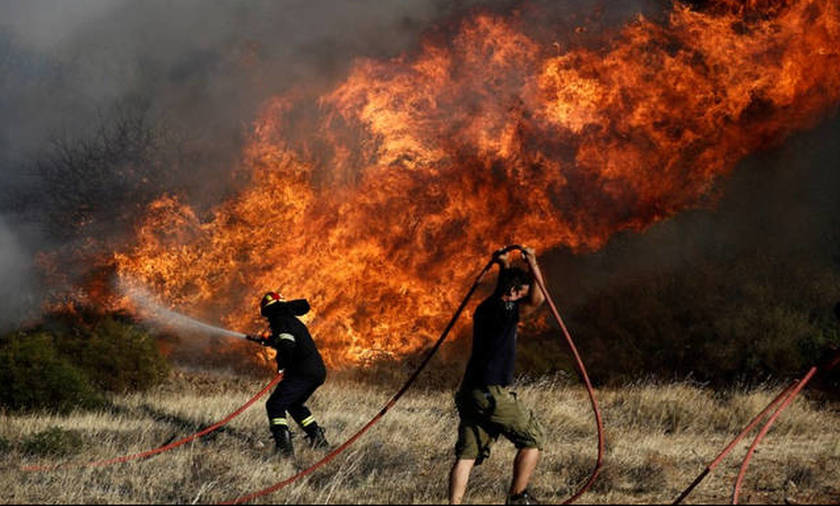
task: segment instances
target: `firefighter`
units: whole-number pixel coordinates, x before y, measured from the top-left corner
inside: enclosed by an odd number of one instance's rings
[[[496,290],[475,309],[472,350],[461,385],[454,398],[460,419],[455,450],[456,460],[450,472],[449,499],[451,504],[460,504],[465,492],[471,469],[489,456],[491,444],[502,434],[515,445],[518,451],[514,460],[513,477],[507,501],[511,504],[530,504],[538,502],[527,490],[528,481],[538,461],[543,439],[543,431],[533,412],[525,407],[509,387],[513,377],[517,328],[520,318],[534,312],[544,300],[543,294],[534,283],[534,276],[541,276],[533,248],[525,248],[521,253],[528,264],[529,271],[510,267],[509,253],[498,252],[493,256],[500,268]]]
[[[310,410],[304,404],[318,387],[324,383],[326,376],[326,369],[321,356],[307,328],[297,317],[305,314],[311,309],[308,301],[304,299],[286,301],[283,296],[276,292],[267,292],[260,301],[261,315],[267,319],[270,329],[261,336],[246,336],[250,340],[275,349],[278,371],[284,374],[283,379],[266,402],[270,430],[275,441],[277,454],[291,458],[294,454],[288,420],[286,416],[287,411],[305,433],[309,444],[313,448],[324,448],[328,447],[323,428],[319,426]]]

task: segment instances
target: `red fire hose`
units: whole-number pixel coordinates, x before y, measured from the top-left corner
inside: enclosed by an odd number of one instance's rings
[[[748,451],[743,461],[733,488],[732,504],[738,504],[738,497],[740,492],[740,488],[750,460],[757,446],[781,413],[786,409],[801,390],[811,379],[817,371],[817,367],[813,366],[808,372],[798,383],[798,384],[770,417],[755,438]]]
[[[589,478],[580,489],[574,495],[563,503],[568,504],[574,501],[589,489],[599,474],[602,463],[604,446],[603,425],[600,411],[595,397],[593,388],[583,363],[569,332],[566,327],[548,291],[543,279],[540,275],[535,275],[534,277],[548,304],[553,316],[562,330],[575,359],[577,366],[586,386],[596,422],[597,427],[598,447],[596,462]]]
[[[789,395],[799,381],[794,381],[778,395],[757,415],[752,420],[728,445],[695,479],[680,495],[672,504],[678,504],[709,474],[715,469],[726,456],[748,432],[752,430],[770,410]]]
[[[672,504],[678,504],[712,471],[747,433],[755,427],[762,418],[775,407],[776,408],[764,424],[754,439],[743,460],[737,477],[733,487],[732,504],[738,504],[741,485],[750,461],[756,448],[776,420],[817,372],[820,369],[827,371],[840,364],[840,353],[835,352],[834,356],[824,361],[819,366],[812,366],[802,378],[794,381],[766,406],[742,431],[706,468],[680,495]]]
[[[91,467],[104,466],[143,458],[158,454],[173,449],[212,432],[218,429],[243,412],[274,386],[283,378],[283,374],[279,373],[261,391],[240,407],[222,420],[194,434],[179,440],[151,450],[124,456],[109,459],[78,464],[71,463],[48,466],[29,466],[21,468],[25,471],[47,471],[61,468],[84,467]]]
[[[483,278],[492,266],[496,258],[489,261],[481,271],[441,335],[418,367],[396,394],[392,397],[378,413],[357,432],[342,444],[311,466],[284,480],[264,489],[226,501],[220,504],[237,504],[250,501],[258,497],[269,494],[285,487],[329,462],[353,443],[372,426],[383,417],[386,413],[408,389],[440,347]],[[600,469],[603,446],[602,424],[600,415],[591,385],[582,362],[568,332],[551,299],[543,282],[540,278],[537,282],[543,292],[555,318],[563,330],[574,355],[587,387],[597,421],[599,444],[597,461],[591,476],[581,489],[569,499],[566,503],[572,502],[590,487],[594,481]],[[499,250],[497,254],[516,249],[522,250],[522,246],[512,245]]]

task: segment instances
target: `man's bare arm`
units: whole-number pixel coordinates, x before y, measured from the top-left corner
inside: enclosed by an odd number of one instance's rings
[[[536,311],[544,301],[544,295],[537,282],[537,280],[544,285],[544,280],[536,259],[535,249],[529,247],[525,247],[522,255],[525,259],[534,278],[534,281],[532,281],[528,299],[520,305],[520,310],[525,317]]]

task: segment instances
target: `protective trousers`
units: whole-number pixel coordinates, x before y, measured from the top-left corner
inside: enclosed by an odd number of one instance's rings
[[[286,410],[300,426],[305,429],[315,422],[311,412],[304,404],[312,394],[323,382],[318,378],[311,378],[303,376],[293,376],[286,378],[279,384],[266,402],[266,407],[270,426],[273,428],[279,425],[288,426],[286,415]]]

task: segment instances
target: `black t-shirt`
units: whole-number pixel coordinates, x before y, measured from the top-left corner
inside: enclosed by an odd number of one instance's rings
[[[296,316],[304,314],[309,311],[309,304],[304,298],[287,302],[269,305],[268,318],[272,336],[268,344],[277,350],[276,361],[279,369],[284,369],[286,377],[295,376],[303,376],[322,381],[326,378],[326,369],[321,356],[307,328]]]
[[[517,325],[519,321],[519,302],[505,302],[498,295],[493,295],[480,303],[474,314],[474,322],[472,350],[462,385],[470,388],[491,385],[507,386],[512,383],[516,349]]]

